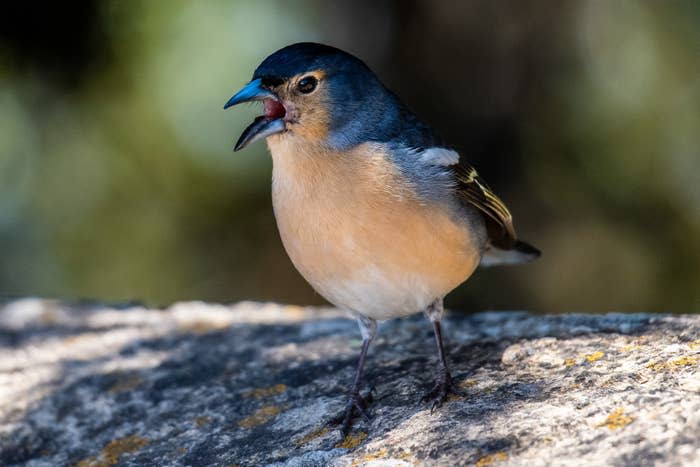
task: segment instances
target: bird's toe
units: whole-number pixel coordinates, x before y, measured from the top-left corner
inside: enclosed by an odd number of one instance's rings
[[[359,393],[351,394],[348,398],[344,411],[336,417],[332,419],[330,423],[335,425],[340,424],[340,431],[343,437],[347,436],[352,426],[352,422],[357,414],[362,417],[364,421],[369,423],[371,419],[367,409],[373,398],[372,392],[374,388],[373,388],[364,396],[360,395]]]
[[[451,396],[465,397],[465,393],[457,386],[449,373],[445,373],[444,375],[440,375],[436,380],[434,386],[421,398],[421,403],[427,403],[432,401],[431,412],[442,405]]]

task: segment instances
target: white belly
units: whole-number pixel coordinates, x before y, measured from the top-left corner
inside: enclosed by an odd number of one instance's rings
[[[429,285],[429,279],[425,274],[410,272],[399,274],[368,261],[364,267],[356,269],[348,277],[340,279],[331,279],[320,275],[308,274],[304,275],[314,288],[325,298],[336,306],[378,320],[384,320],[396,317],[405,316],[424,310],[437,298],[443,297],[449,290]]]
[[[456,220],[443,210],[418,203],[408,188],[397,188],[397,180],[386,178],[395,176],[381,158],[353,158],[346,154],[319,162],[317,157],[279,152],[271,142],[274,163],[272,199],[280,235],[286,250],[297,269],[319,294],[338,307],[376,319],[386,319],[420,312],[436,299],[441,298],[469,277],[478,264],[480,257],[480,248],[466,224]]]

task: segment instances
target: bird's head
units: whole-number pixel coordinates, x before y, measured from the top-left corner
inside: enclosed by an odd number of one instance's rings
[[[305,142],[337,148],[348,147],[373,138],[371,133],[386,130],[397,117],[398,107],[395,97],[382,85],[372,71],[359,59],[337,48],[315,43],[298,43],[283,48],[269,56],[257,67],[250,82],[234,95],[225,105],[225,109],[244,102],[263,101],[264,114],[258,117],[244,130],[234,148],[235,152],[260,139],[273,135],[302,138]]]

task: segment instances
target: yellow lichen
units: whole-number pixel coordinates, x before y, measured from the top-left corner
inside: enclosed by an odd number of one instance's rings
[[[211,421],[211,417],[205,416],[199,416],[194,419],[195,424],[200,428],[210,423]]]
[[[414,458],[410,451],[402,451],[397,454],[394,454],[393,457],[401,460],[408,461],[413,461],[415,462]]]
[[[100,341],[100,334],[93,332],[87,332],[83,333],[69,336],[63,339],[63,343],[68,346],[81,345],[88,345]]]
[[[230,328],[231,324],[227,322],[205,321],[193,321],[195,322],[184,323],[178,326],[178,329],[183,332],[188,333],[199,335],[205,334]]]
[[[128,391],[136,388],[143,382],[142,378],[137,375],[132,375],[119,380],[109,388],[108,392],[113,394]]]
[[[478,459],[476,463],[476,467],[484,467],[492,465],[498,462],[502,462],[508,460],[508,454],[502,451],[500,451],[495,453],[489,454]]]
[[[114,440],[105,447],[102,452],[102,456],[111,464],[116,464],[122,454],[138,452],[139,451],[148,444],[148,439],[140,437],[136,435],[126,437]]]
[[[353,460],[351,467],[355,467],[376,460],[385,460],[382,464],[387,463],[393,460],[400,460],[414,464],[415,464],[415,460],[412,454],[408,451],[402,450],[398,452],[390,454],[388,448],[381,448],[380,450],[366,454]]]
[[[242,428],[249,429],[261,425],[265,423],[277,415],[281,412],[281,408],[277,406],[269,405],[270,406],[265,406],[257,410],[251,415],[243,419],[238,422],[238,426]]]
[[[99,459],[93,456],[76,463],[76,467],[108,467],[117,464],[122,455],[128,453],[134,453],[139,451],[149,443],[148,439],[135,435],[117,439],[107,444],[102,450]]]
[[[347,435],[344,439],[335,445],[336,448],[353,449],[360,445],[367,437],[367,433],[363,432],[360,432],[356,434],[351,434]]]
[[[646,367],[654,371],[674,371],[684,367],[697,365],[698,361],[698,357],[690,355],[686,355],[664,362],[660,361],[649,363]]]
[[[612,430],[622,428],[628,425],[633,422],[634,418],[630,416],[625,415],[624,408],[621,407],[616,409],[608,415],[604,422],[601,423],[595,426],[598,427],[606,427]]]
[[[609,378],[604,379],[599,383],[599,387],[605,388],[610,387],[616,384],[617,382],[615,378],[613,376]]]
[[[260,399],[270,397],[276,395],[281,394],[287,390],[286,385],[281,383],[276,385],[268,387],[260,388],[256,388],[246,392],[242,396],[246,398],[251,398]]]
[[[601,351],[597,351],[590,354],[585,355],[586,360],[589,362],[594,362],[599,360],[605,356],[605,353]]]
[[[642,349],[642,346],[635,344],[630,344],[620,348],[619,351],[624,353]]]
[[[698,364],[698,358],[695,356],[683,356],[676,359],[669,361],[669,365],[673,367],[692,366]]]
[[[575,365],[576,364],[576,360],[573,358],[567,358],[566,360],[565,358],[564,364],[566,367],[570,367]]]
[[[329,431],[329,427],[323,427],[312,431],[300,438],[295,441],[296,446],[299,447],[310,442],[311,441],[325,435]]]
[[[700,349],[700,339],[698,339],[688,344],[691,350],[696,350]]]
[[[41,324],[46,325],[51,325],[56,324],[59,320],[59,316],[54,309],[49,309],[43,311],[39,317]]]
[[[470,388],[476,385],[477,385],[477,381],[474,379],[468,379],[459,383],[459,387],[463,388],[464,389]]]
[[[385,459],[388,457],[388,448],[383,448],[378,451],[372,453],[368,453],[361,457],[356,459],[352,461],[351,467],[355,467],[363,463],[369,462],[374,460]]]
[[[75,467],[108,467],[108,463],[107,465],[105,461],[99,461],[93,456],[92,456],[77,462]]]
[[[662,371],[667,368],[666,367],[666,362],[653,362],[646,365],[646,368],[648,368],[654,371]]]

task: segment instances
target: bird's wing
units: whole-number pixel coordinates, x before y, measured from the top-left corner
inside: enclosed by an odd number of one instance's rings
[[[489,239],[492,245],[505,249],[511,249],[516,244],[517,240],[511,213],[500,198],[495,195],[473,167],[462,165],[453,165],[453,169],[457,184],[457,193],[460,200],[478,209],[485,217]]]
[[[439,147],[414,150],[424,164],[443,167],[450,170],[459,200],[464,204],[472,206],[481,212],[485,219],[490,243],[498,248],[509,249],[513,248],[517,241],[511,214],[506,206],[492,191],[474,168],[465,163],[460,161],[460,156],[455,150]]]

